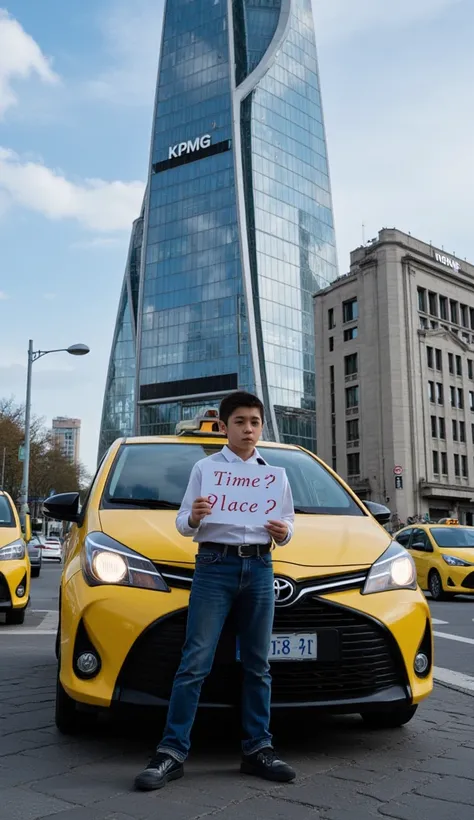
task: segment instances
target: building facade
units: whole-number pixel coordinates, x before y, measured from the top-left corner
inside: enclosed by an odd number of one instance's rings
[[[74,464],[79,464],[81,420],[64,417],[58,417],[52,420],[52,433],[54,442],[58,446],[65,457]]]
[[[142,214],[134,229],[107,380],[99,450],[103,452],[119,433],[166,434],[174,431],[176,422],[216,405],[224,394],[239,387],[259,394],[267,410],[266,437],[315,447],[315,369],[312,295],[336,277],[336,256],[330,185],[311,0],[169,0],[165,6],[147,190]]]
[[[474,266],[397,230],[382,230],[377,239],[351,253],[351,271],[315,296],[318,454],[338,471],[362,497],[387,504],[394,515],[393,524],[452,516],[459,517],[463,523],[473,524],[474,502]]]

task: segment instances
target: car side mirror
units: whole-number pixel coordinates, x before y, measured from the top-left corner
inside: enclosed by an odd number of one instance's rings
[[[411,549],[419,551],[428,551],[428,549],[425,544],[424,542],[416,542],[411,545]]]
[[[30,542],[32,537],[31,518],[30,514],[26,514],[25,517],[24,530],[24,534],[23,532],[25,542],[28,543]]]
[[[80,497],[79,493],[65,493],[52,496],[43,503],[43,510],[46,517],[56,520],[76,523],[79,519],[79,509]]]
[[[375,502],[369,501],[363,501],[364,505],[377,521],[382,525],[389,523],[391,519],[391,511],[385,506]]]

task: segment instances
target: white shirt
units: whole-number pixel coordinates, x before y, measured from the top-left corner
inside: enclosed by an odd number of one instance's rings
[[[230,450],[226,444],[221,451],[197,462],[193,467],[188,484],[176,521],[176,526],[181,535],[189,537],[194,536],[194,541],[200,543],[208,541],[228,545],[265,544],[271,542],[271,536],[264,526],[236,526],[230,527],[226,524],[210,523],[205,517],[196,529],[189,526],[189,520],[192,510],[192,504],[201,494],[201,466],[205,461],[226,462],[237,462],[255,464],[259,458],[263,461],[262,457],[256,449],[251,457],[245,462]],[[284,473],[283,484],[282,519],[288,526],[288,533],[283,542],[274,542],[281,546],[287,545],[293,535],[294,519],[294,508],[291,490],[286,473]]]

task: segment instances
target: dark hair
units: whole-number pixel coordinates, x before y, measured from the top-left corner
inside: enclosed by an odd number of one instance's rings
[[[222,422],[227,425],[229,418],[236,409],[240,407],[251,408],[258,408],[261,418],[263,424],[264,420],[264,405],[258,397],[250,393],[243,391],[236,391],[225,397],[221,402],[219,412],[219,417]]]

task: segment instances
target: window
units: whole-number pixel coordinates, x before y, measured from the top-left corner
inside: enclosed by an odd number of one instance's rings
[[[412,531],[412,529],[408,529],[400,533],[396,536],[396,541],[406,548],[408,547],[408,545]]]
[[[461,462],[462,476],[466,478],[468,477],[468,469],[467,456],[462,454],[461,458]]]
[[[458,454],[454,454],[454,472],[456,477],[460,477],[460,458]]]
[[[474,425],[472,422],[471,425],[471,431],[472,441],[474,445]]]
[[[421,288],[418,288],[418,309],[423,312],[426,312],[426,290]],[[474,325],[473,328],[474,330]]]
[[[358,318],[358,306],[357,299],[355,298],[350,300],[343,302],[343,323],[354,321]]]
[[[452,385],[450,388],[450,397],[451,407],[456,407],[456,391],[454,387]]]
[[[351,341],[349,340],[354,340],[358,335],[358,331],[357,327],[355,327],[350,329],[344,330],[343,339],[344,337],[344,342]]]
[[[442,372],[442,351],[439,349],[435,349],[435,354],[436,370],[440,372]]]
[[[454,357],[452,353],[448,353],[448,359],[449,373],[454,375]]]
[[[439,314],[441,319],[446,320],[444,321],[448,320],[448,305],[447,303],[448,301],[446,297],[440,296],[439,299],[439,308],[440,312]]]
[[[329,338],[329,351],[332,352],[334,351],[334,337],[332,336],[330,337]]]
[[[16,526],[16,523],[10,503],[6,496],[1,495],[0,498],[0,519],[1,527],[7,527],[12,528]]]
[[[437,402],[440,406],[444,404],[444,393],[443,386],[441,383],[437,383],[436,388],[437,386]]]
[[[359,441],[359,419],[354,419],[356,420],[351,420],[346,422],[346,438],[348,442]]]
[[[461,304],[460,307],[461,323],[463,327],[467,328],[469,327],[468,316],[468,309],[466,305]]]
[[[457,405],[459,409],[464,409],[464,398],[463,389],[458,387],[457,392],[458,399],[458,403]]]
[[[355,408],[353,407],[358,407],[359,403],[359,390],[358,386],[354,386],[346,389],[346,409]]]
[[[438,316],[437,294],[433,292],[429,292],[428,296],[429,304],[429,313],[433,316]]]
[[[429,381],[428,384],[428,388],[429,398],[430,402],[434,403],[435,401],[435,385],[433,381]]]
[[[466,429],[465,422],[460,420],[459,425],[459,438],[460,442],[465,443],[466,441]]]
[[[468,333],[462,333],[462,338],[468,343],[470,343],[470,334]]]
[[[470,410],[474,412],[474,393],[473,391],[469,391],[469,398],[470,406]]]
[[[442,475],[448,475],[448,464],[447,453],[445,452],[441,452],[441,467]]]
[[[450,306],[451,322],[457,324],[458,324],[458,304],[455,300],[450,300]]]
[[[439,474],[439,454],[437,451],[433,451],[432,455],[433,457],[433,470],[434,474]]]
[[[360,453],[352,453],[347,455],[347,469],[348,477],[354,477],[360,475]]]
[[[474,329],[474,308],[470,308],[469,310],[470,314],[470,327],[473,331]]]
[[[443,440],[447,439],[446,438],[446,430],[445,421],[444,417],[440,417],[438,421],[439,433],[439,438]]]
[[[456,373],[458,376],[462,376],[462,363],[461,356],[456,355]]]
[[[422,316],[421,318],[420,316],[420,328],[425,330],[428,329],[428,320],[426,317]]]
[[[434,367],[434,360],[433,349],[432,347],[428,347],[426,348],[427,354],[427,362],[428,368],[433,369]]]
[[[431,434],[433,438],[437,438],[438,434],[437,416],[431,416]]]
[[[334,329],[335,325],[334,314],[334,308],[330,308],[328,311],[328,326],[329,330]]]
[[[469,359],[467,360],[468,378],[471,380],[473,380],[474,376],[473,369],[473,360]]]
[[[358,353],[354,353],[344,357],[345,376],[349,376],[354,375],[358,373]]]
[[[453,441],[458,441],[458,428],[457,421],[453,419],[452,424],[452,435]]]
[[[435,321],[430,321],[431,330],[432,329],[438,329],[439,323]]]

